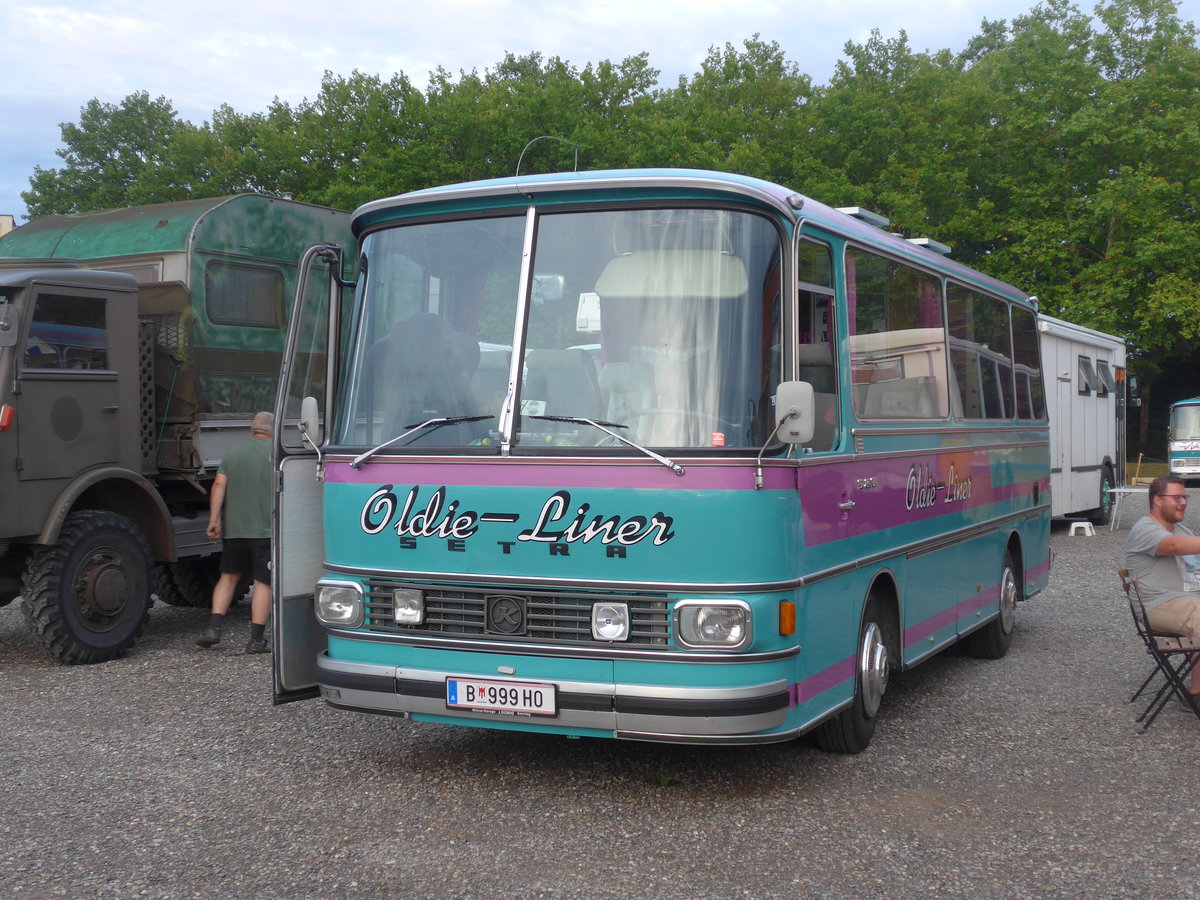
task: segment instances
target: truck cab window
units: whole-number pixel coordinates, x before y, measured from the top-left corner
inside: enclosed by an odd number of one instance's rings
[[[106,328],[106,302],[103,298],[52,294],[42,294],[36,300],[30,329],[23,353],[23,367],[27,370],[108,370],[108,344]]]

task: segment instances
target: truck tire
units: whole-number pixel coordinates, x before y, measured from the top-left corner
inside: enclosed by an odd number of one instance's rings
[[[210,608],[212,592],[219,576],[219,557],[214,556],[181,560],[173,564],[172,573],[185,605],[198,608]]]
[[[220,555],[213,555],[208,557],[182,560],[172,565],[172,572],[175,583],[186,605],[207,609],[211,607],[213,590],[220,576]],[[236,588],[231,606],[235,606],[245,600],[245,596],[252,585],[249,578],[241,578]]]
[[[56,545],[35,548],[28,561],[22,584],[23,611],[36,640],[62,662],[72,664],[96,663],[122,656],[143,632],[149,612],[154,581],[149,545],[137,526],[123,516],[103,511],[82,511],[68,515]]]
[[[154,570],[156,581],[156,588],[155,592],[159,600],[168,605],[180,607],[185,607],[191,605],[184,596],[176,583],[172,570],[172,564],[166,563],[155,563]]]

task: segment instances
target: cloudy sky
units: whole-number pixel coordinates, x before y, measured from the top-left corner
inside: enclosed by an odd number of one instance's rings
[[[508,52],[559,56],[578,67],[605,59],[618,61],[645,50],[666,85],[695,72],[710,47],[740,43],[756,33],[780,44],[786,55],[819,84],[827,82],[847,40],[863,43],[874,28],[890,39],[904,29],[914,50],[962,49],[984,20],[1012,19],[1034,8],[1035,0],[677,0],[362,0],[330,5],[301,0],[208,0],[198,3],[153,3],[137,0],[0,0],[0,34],[6,35],[0,89],[0,213],[25,217],[20,192],[27,189],[35,166],[59,167],[60,123],[78,121],[80,110],[92,97],[113,105],[140,89],[169,99],[182,118],[202,124],[225,102],[241,113],[263,112],[274,97],[293,103],[317,95],[324,70],[347,76],[354,70],[386,77],[401,71],[419,85],[439,65],[451,71],[492,68]],[[1189,21],[1200,19],[1200,0],[1181,0],[1180,16]]]

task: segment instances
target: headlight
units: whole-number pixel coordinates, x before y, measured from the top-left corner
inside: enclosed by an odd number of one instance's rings
[[[743,601],[727,601],[715,602],[699,600],[685,600],[677,603],[674,610],[676,638],[682,646],[694,648],[742,649],[750,644],[752,635],[750,606]]]
[[[592,634],[594,639],[605,641],[622,641],[628,639],[630,628],[630,617],[627,603],[597,603],[592,606]]]
[[[353,582],[318,582],[316,589],[316,598],[315,607],[318,620],[323,624],[328,626],[353,628],[361,625],[364,617],[363,591],[361,585]]]
[[[421,591],[410,589],[394,589],[393,594],[393,613],[394,621],[400,625],[419,625],[423,623],[424,614],[423,595]]]

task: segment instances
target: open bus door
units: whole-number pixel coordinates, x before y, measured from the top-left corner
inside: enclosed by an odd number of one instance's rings
[[[324,428],[329,412],[328,401],[334,396],[341,290],[341,250],[331,245],[316,245],[304,254],[290,319],[276,403],[275,440],[276,487],[273,524],[272,561],[273,580],[272,601],[274,647],[273,662],[273,696],[276,704],[317,697],[316,660],[326,647],[326,637],[314,614],[314,587],[325,559],[322,494]]]

